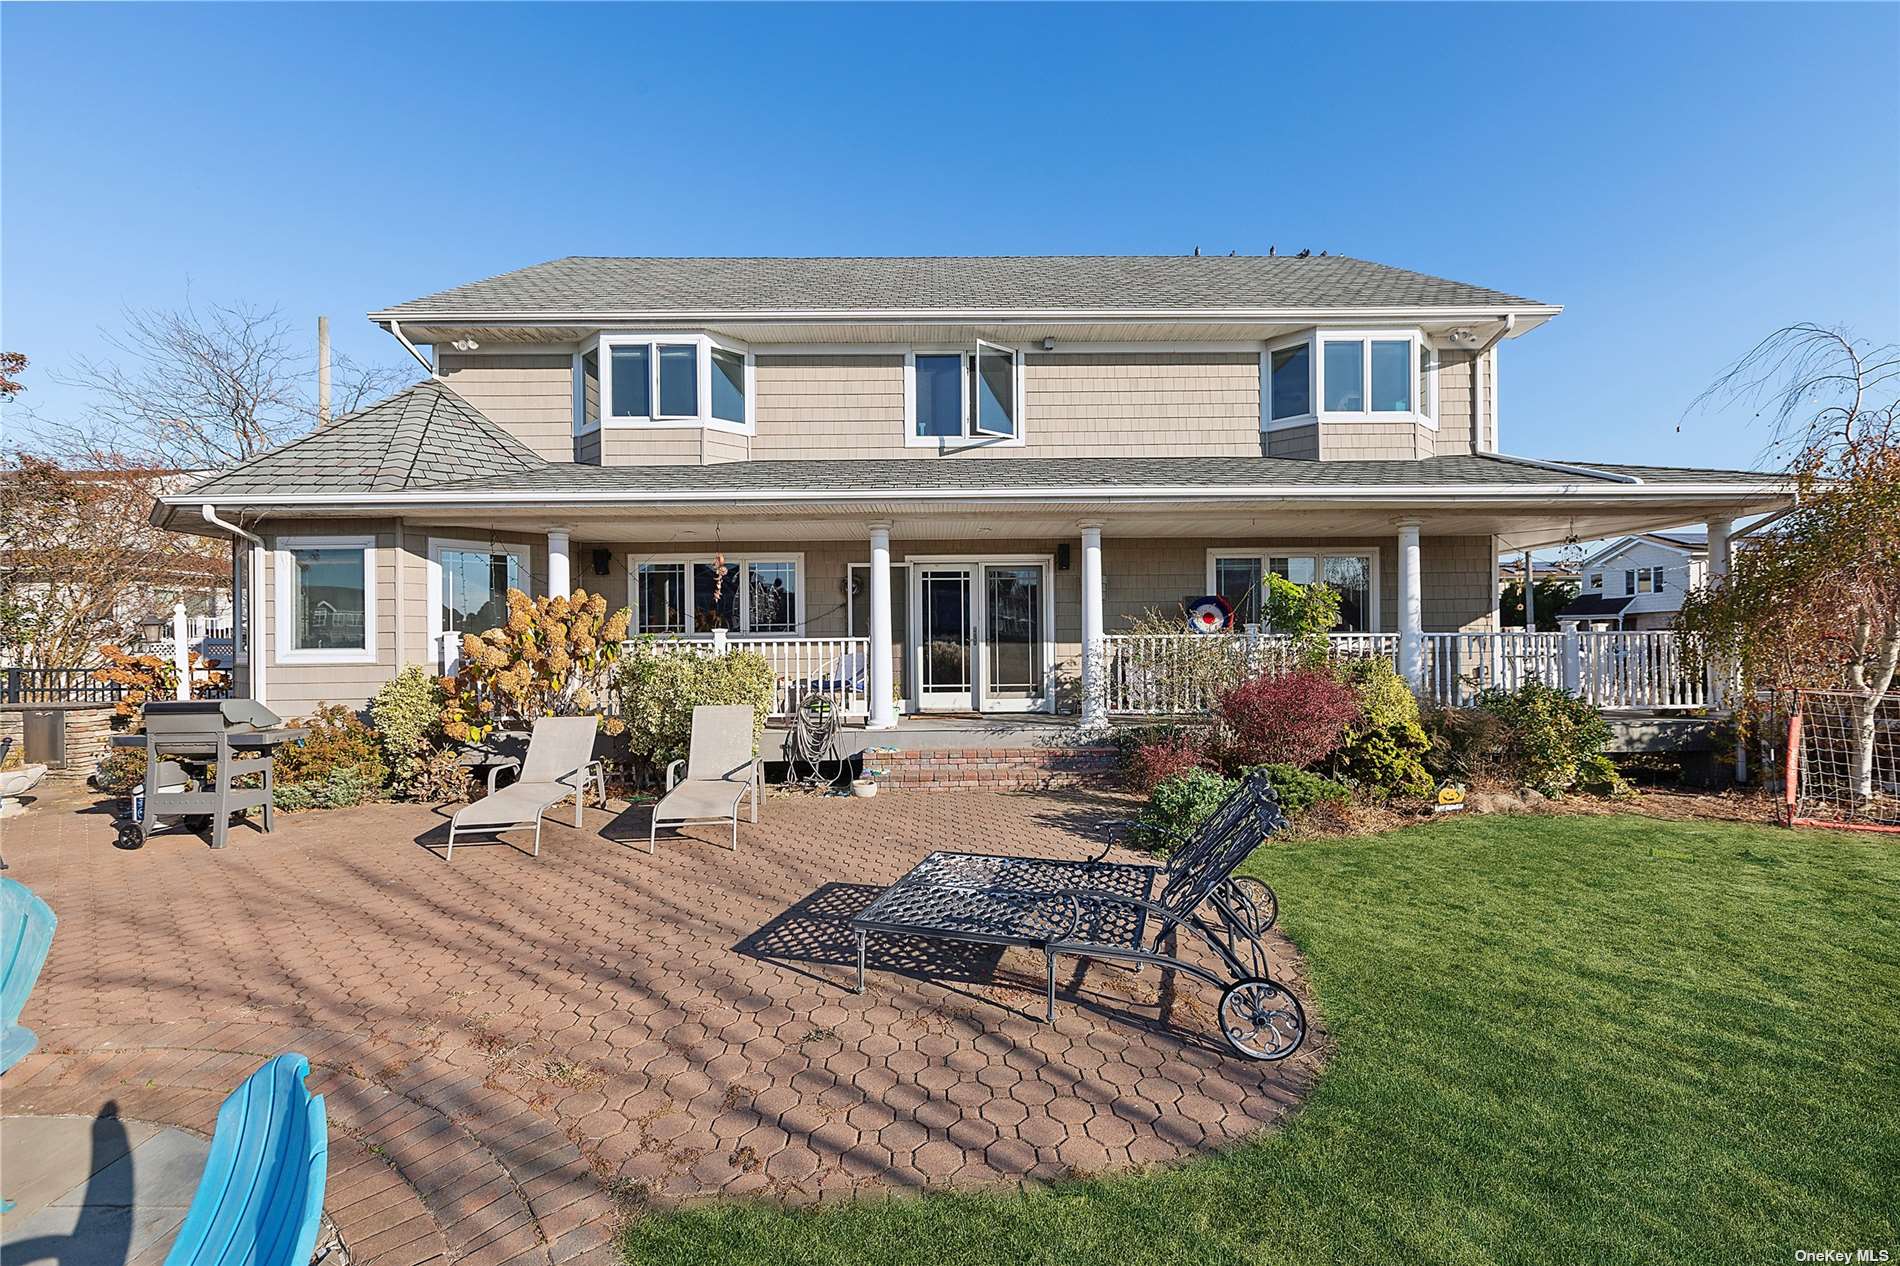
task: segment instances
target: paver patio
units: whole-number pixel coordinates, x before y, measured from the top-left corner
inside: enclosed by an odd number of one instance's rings
[[[5,1078],[6,1111],[90,1113],[114,1097],[128,1116],[206,1131],[221,1096],[264,1057],[290,1047],[308,1055],[337,1127],[329,1207],[357,1261],[558,1260],[607,1251],[616,1204],[752,1194],[797,1202],[875,1189],[1039,1180],[1169,1160],[1227,1142],[1278,1120],[1311,1084],[1319,1040],[1280,1066],[1234,1059],[1213,1030],[1217,991],[1155,972],[1066,965],[1055,1024],[1040,1023],[1041,961],[923,944],[874,946],[868,990],[855,995],[850,915],[934,847],[1086,857],[1099,848],[1099,822],[1128,810],[1117,795],[1071,791],[910,793],[865,800],[773,793],[732,854],[712,827],[662,841],[657,859],[645,856],[646,809],[588,810],[585,830],[549,820],[538,859],[505,844],[462,846],[444,863],[445,815],[415,806],[384,805],[282,818],[273,836],[238,828],[222,853],[183,833],[119,850],[111,817],[84,799],[45,799],[5,834],[11,873],[40,892],[61,916],[53,952],[25,1016],[44,1045]],[[1274,968],[1304,993],[1297,956],[1274,935]]]

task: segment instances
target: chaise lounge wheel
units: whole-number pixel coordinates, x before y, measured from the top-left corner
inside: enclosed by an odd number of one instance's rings
[[[1230,882],[1240,900],[1240,912],[1249,922],[1249,930],[1255,937],[1263,934],[1277,922],[1277,897],[1271,887],[1258,879],[1244,876],[1234,878]]]
[[[1244,1058],[1268,1062],[1281,1060],[1293,1054],[1303,1043],[1306,1027],[1302,1008],[1293,994],[1282,985],[1268,979],[1255,977],[1242,980],[1224,990],[1218,1012],[1223,1036],[1233,1050]]]

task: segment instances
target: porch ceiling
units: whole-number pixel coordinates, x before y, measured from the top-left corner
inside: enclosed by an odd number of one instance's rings
[[[792,503],[731,505],[722,508],[647,506],[442,510],[403,514],[405,521],[421,526],[481,526],[528,531],[566,530],[584,541],[640,543],[713,540],[864,541],[872,521],[889,521],[893,540],[960,540],[1006,542],[1074,537],[1083,522],[1101,523],[1105,538],[1270,538],[1381,537],[1393,534],[1400,518],[1418,518],[1424,536],[1498,536],[1501,549],[1519,550],[1574,540],[1590,540],[1725,517],[1740,517],[1776,508],[1776,498],[1710,497],[1605,504],[1580,498],[1530,505],[1421,505],[1400,500],[1338,504],[1133,504],[1111,499],[1036,504],[948,503],[923,507],[896,499],[831,506]]]

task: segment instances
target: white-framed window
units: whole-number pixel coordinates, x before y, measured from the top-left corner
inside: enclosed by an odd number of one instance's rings
[[[1320,421],[1415,421],[1436,428],[1438,412],[1438,354],[1417,329],[1369,330],[1332,330],[1320,328],[1268,343],[1261,357],[1262,429],[1273,430]]]
[[[805,618],[803,553],[788,554],[707,556],[677,555],[629,559],[630,630],[634,635],[703,636],[722,628],[734,634],[802,636]]]
[[[1208,550],[1206,579],[1210,592],[1218,593],[1234,605],[1236,625],[1258,622],[1267,576],[1277,576],[1303,586],[1322,580],[1340,593],[1340,615],[1337,632],[1373,632],[1379,630],[1379,555],[1376,549],[1357,548],[1332,550]]]
[[[1603,587],[1603,573],[1599,572],[1591,572],[1588,578],[1588,587],[1594,590],[1602,591]]]
[[[506,621],[506,596],[509,589],[527,590],[530,585],[530,552],[526,545],[430,537],[429,541],[428,586],[430,643],[444,672],[454,667],[459,658],[460,637],[465,633],[479,634]]]
[[[974,444],[1021,445],[1024,432],[1022,354],[1019,350],[979,340],[967,348],[922,348],[905,353],[906,435],[909,446],[934,447]]]
[[[1652,566],[1625,570],[1626,592],[1631,595],[1657,593],[1665,592],[1665,568]]]
[[[376,577],[374,536],[278,537],[275,548],[277,661],[281,663],[372,663],[376,661]]]
[[[755,358],[745,346],[705,334],[670,332],[666,333],[612,333],[601,335],[576,356],[575,429],[578,434],[598,426],[619,427],[696,425],[752,435],[755,427]]]

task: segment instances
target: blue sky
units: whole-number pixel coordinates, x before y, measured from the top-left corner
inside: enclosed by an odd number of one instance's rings
[[[1842,323],[1882,343],[1900,338],[1899,6],[1080,7],[95,6],[11,5],[0,11],[0,340],[34,358],[30,400],[55,415],[82,401],[47,381],[132,305],[176,305],[185,295],[279,306],[302,322],[329,313],[344,351],[393,362],[401,353],[361,315],[381,305],[561,254],[1165,253],[1329,249],[1565,304],[1565,315],[1507,348],[1501,387],[1505,447],[1528,455],[1721,465],[1753,460],[1764,438],[1742,410],[1683,418],[1689,401],[1757,337],[1790,320]]]

